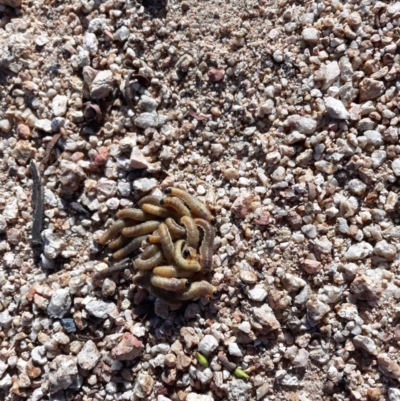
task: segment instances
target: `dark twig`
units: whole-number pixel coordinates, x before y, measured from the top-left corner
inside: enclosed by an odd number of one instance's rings
[[[32,177],[33,181],[32,202],[33,210],[33,221],[31,235],[31,245],[34,253],[37,258],[43,250],[43,242],[41,234],[43,227],[44,201],[43,190],[40,175],[35,161],[32,159],[30,164]]]

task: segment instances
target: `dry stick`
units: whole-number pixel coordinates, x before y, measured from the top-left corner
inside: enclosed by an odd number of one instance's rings
[[[35,161],[32,159],[30,164],[32,177],[33,181],[32,202],[33,210],[33,221],[31,233],[31,245],[34,253],[37,258],[43,250],[43,242],[41,234],[43,227],[44,201],[44,197],[40,174],[39,174],[37,166]]]

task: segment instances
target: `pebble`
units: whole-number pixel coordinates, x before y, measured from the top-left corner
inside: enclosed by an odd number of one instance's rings
[[[340,69],[339,65],[337,61],[331,61],[330,63],[326,65],[325,69],[323,71],[324,83],[321,90],[325,90],[331,87],[332,85],[337,79],[340,75]]]
[[[378,131],[372,130],[366,130],[363,135],[367,138],[367,142],[368,144],[372,144],[373,146],[378,147],[383,144],[382,136]]]
[[[114,33],[113,38],[115,41],[119,41],[121,42],[125,41],[129,38],[130,34],[130,29],[123,25]]]
[[[154,189],[158,186],[158,181],[154,178],[139,178],[141,179],[136,179],[133,183],[133,189],[136,193],[140,194],[143,194],[149,192]]]
[[[245,401],[249,400],[251,396],[252,384],[243,380],[233,378],[232,381],[228,382],[227,390],[229,399],[229,401]]]
[[[271,332],[269,331],[277,330],[281,327],[279,322],[276,318],[272,310],[268,305],[264,304],[262,307],[258,308],[252,308],[252,312],[254,316],[254,317],[264,328],[266,332]]]
[[[228,353],[233,356],[238,357],[243,357],[243,354],[237,343],[230,343],[228,346]]]
[[[320,272],[322,268],[322,263],[318,261],[309,259],[305,259],[303,263],[303,268],[307,274],[316,274]]]
[[[137,148],[133,148],[130,157],[130,167],[133,169],[143,169],[147,168],[149,164],[146,159],[142,152]]]
[[[151,97],[143,94],[138,104],[142,111],[143,110],[145,112],[151,113],[157,109],[157,104],[156,100]]]
[[[102,99],[108,96],[111,92],[113,88],[113,73],[109,70],[103,70],[98,73],[93,80],[90,86],[90,94],[91,98],[96,99]]]
[[[394,387],[390,387],[388,390],[388,400],[391,401],[400,401],[400,389],[398,389]]]
[[[239,218],[244,219],[246,216],[250,207],[250,206],[254,199],[254,195],[250,193],[246,193],[248,194],[239,195],[239,197],[235,199],[235,200],[232,205],[230,210],[235,216]]]
[[[268,295],[266,290],[261,285],[257,285],[253,288],[248,290],[247,293],[249,298],[254,301],[260,302],[264,301],[267,296]]]
[[[250,271],[245,270],[241,270],[239,274],[239,276],[240,280],[246,284],[251,285],[253,285],[257,283],[258,279],[256,274]]]
[[[69,312],[72,302],[69,291],[70,290],[61,288],[54,291],[52,295],[49,303],[47,308],[47,312],[50,317],[55,318],[61,318],[65,316]]]
[[[384,82],[375,80],[370,78],[364,78],[361,82],[359,86],[360,94],[360,102],[363,102],[369,100],[374,99],[382,95],[385,91],[385,87]]]
[[[397,250],[395,245],[393,245],[389,244],[386,240],[382,240],[382,241],[377,242],[373,250],[374,254],[381,256],[390,261],[394,260],[397,254]]]
[[[65,115],[67,111],[68,97],[63,95],[57,95],[53,98],[52,102],[52,106],[54,116],[63,116]]]
[[[396,158],[392,163],[391,167],[393,171],[393,172],[396,176],[400,176],[400,158]]]
[[[85,307],[85,308],[89,314],[97,318],[104,319],[105,319],[117,308],[115,304],[112,302],[106,302],[101,300],[91,299],[87,301],[89,302],[84,303]]]
[[[299,115],[294,115],[289,117],[286,121],[289,126],[295,129],[302,134],[313,134],[317,126],[317,122],[313,119],[310,117],[303,117]]]
[[[373,250],[373,246],[368,243],[364,241],[350,246],[346,252],[344,256],[346,260],[354,261],[356,260],[360,260],[364,259],[372,254]]]
[[[141,355],[143,351],[143,347],[142,342],[130,333],[124,333],[122,339],[117,346],[112,349],[111,353],[114,359],[125,361],[132,360],[136,358]]]
[[[224,79],[225,71],[221,69],[213,68],[212,68],[208,71],[208,75],[211,81],[214,82],[219,82],[223,80]]]
[[[55,392],[59,390],[66,389],[77,379],[78,373],[77,358],[73,356],[67,355],[57,355],[50,365],[49,381],[51,385],[51,392]]]
[[[185,343],[185,346],[189,349],[193,347],[195,345],[199,344],[199,338],[195,331],[192,327],[182,327],[180,331],[180,335],[181,335]]]
[[[7,119],[4,119],[0,120],[0,132],[9,133],[11,130],[11,124],[9,120]]]
[[[400,380],[400,366],[396,361],[392,360],[388,354],[384,353],[377,355],[377,360],[379,369],[383,374],[389,378]]]
[[[383,289],[381,283],[376,279],[369,277],[365,275],[361,275],[356,277],[352,283],[350,287],[351,292],[354,294],[357,299],[362,300],[369,301],[373,301],[379,299],[382,294]]]
[[[350,117],[349,113],[341,101],[332,97],[327,97],[323,100],[325,101],[325,106],[330,116],[330,117],[342,120],[346,120]]]
[[[101,355],[95,343],[91,340],[84,343],[83,347],[77,356],[77,361],[80,367],[85,370],[90,370],[94,368],[101,357]]]
[[[137,398],[142,399],[149,397],[153,390],[154,383],[154,379],[149,374],[143,373],[139,373],[136,379],[133,390],[133,393]]]
[[[166,117],[158,115],[155,112],[151,113],[147,112],[143,112],[133,120],[136,126],[143,129],[152,128],[158,128],[162,126],[166,121]]]
[[[345,303],[341,304],[337,311],[338,316],[344,319],[349,320],[354,320],[358,317],[358,313],[357,306],[353,304],[348,303]]]
[[[218,340],[212,335],[206,334],[201,340],[198,346],[199,352],[205,356],[207,356],[210,354],[215,351],[215,350],[218,346]]]
[[[374,341],[370,337],[359,335],[355,336],[352,340],[353,342],[355,347],[363,350],[367,352],[372,355],[376,355],[377,353],[377,348]]]
[[[210,382],[212,382],[211,381],[213,377],[213,373],[211,369],[209,368],[204,368],[206,369],[201,369],[197,370],[196,375],[198,380],[204,385]]]
[[[319,301],[317,297],[312,297],[311,299],[307,301],[306,305],[307,309],[307,319],[311,327],[316,327],[321,321],[324,315],[330,311],[330,307],[324,303],[320,301]]]
[[[39,119],[35,121],[34,126],[37,129],[47,133],[51,133],[53,132],[53,128],[52,121],[48,119]]]
[[[302,37],[304,41],[309,43],[311,44],[315,44],[318,40],[320,35],[320,31],[318,29],[314,28],[304,28],[302,32]]]
[[[186,400],[187,401],[214,401],[214,399],[211,395],[192,393],[194,392],[189,392],[191,393],[187,393]]]

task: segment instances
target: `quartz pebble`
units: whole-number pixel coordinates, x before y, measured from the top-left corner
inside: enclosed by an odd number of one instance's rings
[[[213,352],[217,347],[218,345],[218,341],[214,336],[210,335],[205,335],[200,342],[198,348],[199,348],[199,352],[205,355],[206,356]]]

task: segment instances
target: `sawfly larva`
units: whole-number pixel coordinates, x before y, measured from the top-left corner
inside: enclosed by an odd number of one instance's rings
[[[174,262],[174,251],[175,251],[171,236],[167,226],[163,223],[161,223],[158,228],[158,231],[160,235],[161,243],[162,248],[166,259],[168,263],[168,264],[172,265]]]
[[[160,288],[154,287],[156,286],[151,285],[149,276],[145,276],[138,274],[132,278],[133,283],[146,289],[149,293],[155,297],[160,299],[169,305],[173,307],[179,307],[183,304],[173,295],[171,295]]]
[[[171,208],[180,216],[178,217],[187,216],[191,216],[191,212],[190,211],[180,199],[176,197],[168,197],[160,200],[160,205],[162,206],[166,206],[167,208]]]
[[[98,241],[99,244],[104,245],[108,242],[114,239],[127,225],[126,221],[122,220],[118,220],[112,224],[107,230],[100,238]]]
[[[172,217],[174,213],[173,212],[159,206],[154,205],[150,204],[143,204],[142,207],[143,211],[144,211],[149,214],[159,217],[164,218]]]
[[[114,260],[120,260],[124,258],[135,251],[139,249],[144,241],[146,240],[147,236],[140,236],[135,238],[128,244],[114,253],[113,252],[113,256]]]
[[[182,293],[177,293],[177,298],[180,300],[188,300],[193,299],[199,296],[212,297],[216,297],[220,294],[216,287],[212,285],[206,281],[196,281],[198,282],[193,282],[188,290]]]
[[[147,221],[145,222],[132,227],[122,229],[122,234],[127,237],[134,237],[151,233],[159,227],[160,223],[161,222],[157,221],[151,220],[152,221]]]
[[[165,221],[165,223],[167,226],[169,230],[172,237],[177,239],[182,238],[184,238],[186,235],[186,229],[175,222],[175,220],[171,218],[167,218]]]
[[[201,218],[211,222],[215,220],[205,204],[204,204],[184,190],[172,187],[168,187],[164,192],[168,195],[176,196],[184,201],[188,206],[190,210],[195,217]]]
[[[121,234],[118,238],[108,243],[108,248],[110,251],[114,251],[117,250],[126,245],[131,241],[131,239],[122,235]]]
[[[137,203],[140,207],[145,203],[158,206],[160,203],[161,197],[154,195],[147,195],[140,199]]]
[[[181,269],[196,272],[200,271],[201,267],[200,263],[196,260],[195,255],[195,251],[191,248],[185,250],[185,255],[182,255],[182,249],[185,242],[184,240],[178,240],[175,244],[175,250],[174,257],[176,265]],[[190,259],[189,256],[193,256]]]
[[[174,266],[157,266],[152,271],[153,275],[168,278],[173,278],[171,277],[180,278],[188,278],[193,276],[194,272],[190,271],[186,271],[178,268]]]
[[[169,278],[158,276],[152,275],[150,279],[150,283],[154,286],[163,289],[163,290],[177,292],[186,290],[190,286],[190,282],[188,279],[184,278]]]
[[[144,250],[140,256],[143,260],[149,259],[150,257],[154,256],[157,252],[161,251],[161,247],[156,245],[148,245]]]
[[[134,264],[137,269],[144,270],[150,270],[162,264],[165,260],[162,252],[158,250],[158,252],[154,254],[154,255],[147,259],[144,259],[140,257],[134,260]]]
[[[186,246],[192,248],[197,249],[199,242],[199,232],[197,227],[194,221],[191,217],[185,216],[183,217],[182,217],[180,221],[184,226],[186,230],[187,235],[186,242]]]
[[[140,209],[130,208],[125,208],[127,209],[123,209],[119,210],[116,214],[117,219],[124,219],[126,218],[134,220],[143,222],[154,219],[154,216],[144,212],[144,211]]]
[[[215,234],[214,229],[211,224],[207,221],[202,219],[194,219],[195,224],[203,229],[204,233],[202,242],[200,248],[200,262],[205,272],[210,272],[212,267],[213,249]]]

